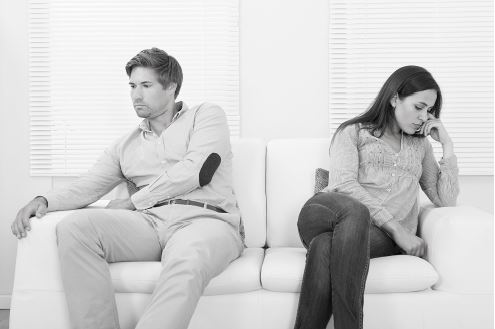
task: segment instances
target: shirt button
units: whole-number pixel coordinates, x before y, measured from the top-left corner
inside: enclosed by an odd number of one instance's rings
[[[393,178],[395,175],[395,173],[392,173]]]
[[[394,163],[393,165],[394,167],[397,166],[397,163]]]

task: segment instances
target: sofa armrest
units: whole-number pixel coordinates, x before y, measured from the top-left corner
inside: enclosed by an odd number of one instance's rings
[[[493,293],[493,215],[474,207],[466,206],[435,208],[432,204],[421,208],[419,219],[419,234],[427,244],[427,253],[426,260],[432,264],[439,274],[439,281],[433,286],[434,290],[460,293],[477,294]]]
[[[26,237],[18,241],[14,284],[14,291],[32,290],[45,291],[63,291],[58,254],[55,229],[57,224],[72,212],[77,210],[59,211],[47,213],[48,214],[41,218],[32,217],[31,222],[31,228]],[[89,206],[92,208],[101,208],[109,201],[99,201]]]

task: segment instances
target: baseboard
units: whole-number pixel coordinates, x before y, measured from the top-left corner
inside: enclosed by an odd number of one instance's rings
[[[10,309],[11,299],[11,295],[0,295],[0,309]]]

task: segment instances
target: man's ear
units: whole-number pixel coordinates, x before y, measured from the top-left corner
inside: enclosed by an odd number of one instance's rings
[[[171,91],[175,92],[177,85],[176,83],[172,82],[171,81],[166,89],[169,90],[173,90]]]

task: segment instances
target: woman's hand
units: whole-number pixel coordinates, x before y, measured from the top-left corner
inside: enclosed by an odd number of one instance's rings
[[[426,255],[426,250],[427,246],[424,240],[417,236],[412,234],[403,228],[402,225],[395,221],[389,221],[382,226],[382,229],[389,233],[389,234],[395,242],[406,254],[415,256],[422,257]]]
[[[415,256],[422,257],[426,255],[426,244],[424,240],[419,237],[408,232],[404,230],[403,232],[396,234],[393,238],[396,243],[406,254]]]
[[[434,140],[442,144],[443,152],[443,157],[446,158],[454,154],[453,147],[453,143],[449,135],[440,119],[434,117],[434,115],[428,112],[428,119],[423,125],[420,131],[420,133],[426,136],[430,135]]]
[[[436,118],[432,113],[428,113],[428,119],[421,128],[420,133],[426,136],[430,135],[434,140],[441,143],[442,145],[452,143],[452,141],[443,124],[440,119]]]

